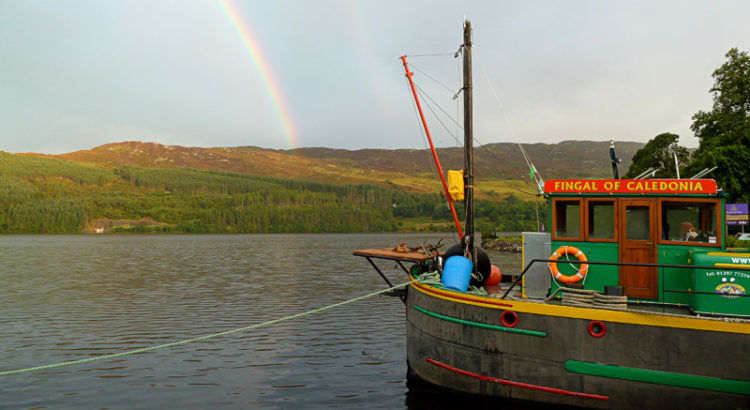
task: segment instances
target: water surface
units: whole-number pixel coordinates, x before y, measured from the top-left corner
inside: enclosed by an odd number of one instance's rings
[[[0,236],[0,371],[63,362],[177,341],[256,324],[317,308],[383,289],[385,284],[364,259],[350,256],[353,249],[436,242],[440,237],[453,244],[450,234],[316,234],[308,235],[74,235]],[[313,407],[418,408],[436,393],[407,387],[404,305],[394,297],[377,296],[334,309],[256,329],[174,347],[102,361],[0,377],[0,408],[309,408]],[[521,271],[518,255],[489,254],[506,272]],[[380,263],[394,284],[406,281],[406,276],[390,263]]]

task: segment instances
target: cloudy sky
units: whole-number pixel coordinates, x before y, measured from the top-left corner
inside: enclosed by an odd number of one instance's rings
[[[476,1],[190,0],[0,0],[0,151],[62,153],[119,141],[134,140],[203,147],[252,145],[280,149],[321,146],[350,149],[425,147],[398,56],[409,55],[417,83],[441,118],[428,117],[438,146],[455,146],[453,120],[459,108],[450,96],[459,88],[459,60],[452,57],[461,42],[461,23],[465,15],[474,27],[475,138],[481,142],[556,142],[569,139],[646,141],[662,132],[676,132],[685,146],[699,145],[689,129],[693,113],[711,108],[712,72],[726,60],[724,56],[731,47],[750,52],[750,1],[684,1],[521,1],[499,0]]]

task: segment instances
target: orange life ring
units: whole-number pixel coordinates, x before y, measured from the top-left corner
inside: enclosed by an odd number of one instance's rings
[[[575,275],[567,276],[560,273],[556,262],[550,262],[549,266],[552,276],[558,281],[569,284],[578,282],[586,276],[589,266],[588,264],[581,264],[581,267]],[[570,254],[576,257],[580,262],[586,262],[587,258],[583,252],[577,248],[572,246],[562,246],[552,253],[549,259],[553,260],[557,260],[565,254]]]

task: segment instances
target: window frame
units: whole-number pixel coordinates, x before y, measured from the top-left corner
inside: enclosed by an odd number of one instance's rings
[[[658,210],[657,215],[658,221],[658,225],[660,232],[663,225],[664,208],[665,204],[683,203],[687,206],[694,204],[714,204],[716,234],[716,243],[693,241],[676,241],[667,239],[663,239],[661,234],[658,235],[658,244],[692,246],[723,248],[724,234],[724,228],[722,224],[722,201],[718,198],[675,198],[659,198],[658,203]]]
[[[618,243],[619,233],[619,213],[618,198],[586,198],[584,202],[585,209],[584,216],[584,235],[585,241],[591,242]],[[589,208],[589,203],[611,203],[613,207],[613,238],[593,238],[589,236],[590,221]]]
[[[551,213],[552,217],[551,220],[552,224],[551,229],[551,239],[554,241],[584,241],[585,233],[584,225],[586,225],[584,218],[585,213],[584,210],[584,202],[583,198],[560,197],[561,198],[553,198],[551,202]],[[557,235],[557,206],[558,202],[565,202],[570,203],[577,202],[579,206],[579,237],[563,237]]]

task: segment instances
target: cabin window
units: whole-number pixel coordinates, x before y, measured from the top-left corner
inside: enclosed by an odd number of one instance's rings
[[[631,240],[648,240],[650,237],[650,206],[627,206],[625,211],[626,213],[626,239]]]
[[[554,232],[556,238],[581,239],[581,224],[582,220],[581,215],[581,200],[558,200],[554,202],[554,213],[555,219],[554,223],[555,227]]]
[[[615,239],[615,208],[614,201],[587,201],[587,213],[588,239],[594,240],[599,239]]]
[[[689,242],[700,242],[714,244],[718,243],[717,220],[717,203],[713,201],[711,202],[683,201],[664,201],[661,208],[662,218],[662,240],[670,241]]]

